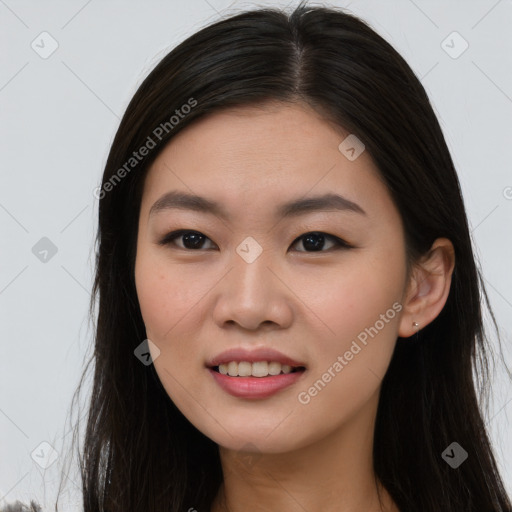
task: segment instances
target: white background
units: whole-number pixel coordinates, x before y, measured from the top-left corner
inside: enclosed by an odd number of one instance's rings
[[[110,145],[125,107],[143,78],[170,49],[194,32],[222,16],[253,7],[294,5],[299,2],[234,2],[230,0],[142,1],[30,1],[0,0],[1,63],[0,68],[1,150],[0,227],[0,503],[35,498],[50,511],[63,459],[62,443],[70,441],[70,402],[86,358],[90,357],[91,331],[87,314],[93,267],[93,243],[97,219],[97,202],[92,191],[99,183]],[[459,173],[475,243],[510,367],[512,320],[512,247],[510,226],[512,218],[512,31],[512,4],[511,0],[436,1],[419,0],[363,1],[323,3],[344,6],[364,19],[402,54],[423,83],[434,106]],[[492,409],[487,419],[504,479],[512,495],[512,391],[502,374],[498,374]],[[32,253],[33,246],[43,237],[48,237],[58,250],[45,264]],[[31,458],[32,451],[44,458],[52,455],[42,442],[49,442],[59,454],[56,462],[45,471]],[[77,510],[79,477],[71,471],[67,483],[70,495],[67,510]],[[32,41],[50,50],[51,39],[39,35],[46,30],[58,43],[58,49],[45,60],[31,48]],[[470,46],[456,59],[444,50],[450,44],[452,53],[464,48],[452,31],[457,31]]]

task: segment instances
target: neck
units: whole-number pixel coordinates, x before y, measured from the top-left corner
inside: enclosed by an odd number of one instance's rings
[[[285,453],[270,453],[246,454],[219,447],[224,479],[212,507],[212,512],[243,512],[249,509],[255,512],[268,512],[278,510],[294,512],[386,512],[398,512],[388,493],[376,479],[373,469],[373,437],[378,396],[372,398],[365,408],[347,424],[327,436],[318,433],[318,438],[307,445]]]

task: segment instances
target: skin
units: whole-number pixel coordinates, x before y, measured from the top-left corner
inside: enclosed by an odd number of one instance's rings
[[[250,508],[257,511],[359,512],[398,511],[385,489],[375,479],[372,462],[373,436],[380,388],[398,336],[407,337],[433,320],[445,305],[454,264],[453,246],[447,239],[437,239],[428,255],[407,276],[404,234],[400,216],[367,151],[351,162],[337,147],[348,134],[330,124],[305,105],[269,104],[262,108],[247,107],[213,114],[194,123],[174,137],[148,170],[141,203],[135,274],[138,298],[148,337],[161,353],[152,350],[155,368],[168,394],[189,421],[220,446],[224,480],[211,511],[241,512]],[[268,345],[307,365],[299,382],[266,399],[254,400],[232,397],[219,387],[205,367],[207,359],[237,345],[249,349]],[[289,219],[274,218],[274,208],[282,202],[329,192],[338,193],[358,204],[367,215],[346,211],[320,211]],[[374,324],[396,303],[402,307],[364,346],[306,405],[298,400],[299,393],[306,391],[345,353],[360,333]],[[152,204],[170,190],[190,192],[218,201],[230,213],[227,220],[205,213],[173,209],[148,216]],[[188,248],[182,236],[162,247],[158,241],[177,228],[197,231],[206,237],[200,249]],[[313,231],[334,235],[354,246],[346,250],[327,237],[323,248],[314,251],[301,236]],[[253,237],[264,250],[254,262],[248,264],[235,250],[247,236]]]

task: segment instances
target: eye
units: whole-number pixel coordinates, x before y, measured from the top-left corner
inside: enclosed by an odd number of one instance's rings
[[[194,250],[197,249],[203,249],[202,245],[205,239],[210,240],[206,236],[201,233],[196,231],[184,230],[179,230],[170,233],[164,237],[160,242],[159,240],[159,245],[171,245],[175,239],[182,238],[184,246],[183,247],[179,246],[178,247],[185,250],[190,249]]]
[[[338,237],[321,232],[310,232],[300,236],[294,242],[292,246],[303,240],[303,246],[311,250],[297,252],[327,252],[321,250],[325,248],[325,239],[331,240],[332,245],[330,249],[347,249],[355,247]],[[167,234],[158,244],[164,246],[174,244],[176,239],[183,239],[182,245],[177,247],[186,250],[193,250],[204,249],[203,245],[205,241],[210,239],[200,232],[188,230],[178,230]]]
[[[298,241],[303,241],[303,246],[313,250],[309,251],[297,251],[300,252],[327,252],[322,250],[325,245],[325,240],[328,239],[333,242],[333,246],[330,248],[339,249],[346,249],[354,247],[343,240],[336,236],[321,232],[311,232],[300,236],[294,243],[294,244]]]

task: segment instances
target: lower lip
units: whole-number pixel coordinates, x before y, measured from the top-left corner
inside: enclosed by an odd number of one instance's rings
[[[266,398],[295,383],[302,377],[306,370],[291,373],[265,377],[232,377],[220,373],[210,368],[209,371],[219,386],[228,393],[236,397],[244,398],[257,399]]]

